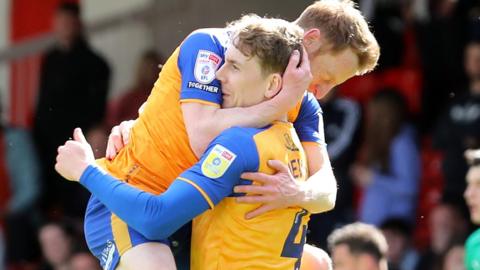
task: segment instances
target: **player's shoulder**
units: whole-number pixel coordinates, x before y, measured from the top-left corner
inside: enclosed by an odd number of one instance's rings
[[[234,157],[244,168],[249,168],[249,170],[256,170],[259,160],[258,151],[254,136],[265,129],[237,127],[233,127],[224,131],[212,141],[209,147],[209,155],[215,154],[223,156],[229,160],[230,157]]]
[[[197,45],[206,46],[214,46],[218,48],[225,48],[229,40],[229,35],[228,31],[224,28],[201,28],[203,29],[198,29],[189,34],[182,43],[182,47],[189,46],[199,46]]]
[[[322,110],[320,104],[313,94],[310,92],[306,91],[306,92],[303,97],[301,104],[301,110],[305,110],[317,112],[322,113]]]
[[[249,155],[252,153],[256,152],[257,145],[256,144],[255,135],[263,132],[269,129],[273,125],[268,125],[267,127],[261,128],[234,127],[228,129],[222,132],[211,144],[220,144],[244,154]]]
[[[264,131],[270,127],[270,125],[263,128],[259,128],[237,127],[232,127],[222,132],[218,137],[219,140],[225,141],[229,141],[234,142],[238,144],[244,144],[254,142],[254,136],[259,133]]]

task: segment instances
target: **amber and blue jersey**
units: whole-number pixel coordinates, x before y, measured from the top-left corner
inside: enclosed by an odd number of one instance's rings
[[[221,106],[222,102],[221,84],[215,77],[215,71],[223,64],[225,52],[229,37],[227,29],[203,29],[194,32],[188,36],[169,58],[163,67],[142,112],[131,131],[129,143],[112,161],[103,159],[98,161],[101,168],[116,178],[143,191],[145,196],[152,194],[173,194],[165,191],[169,188],[175,190],[183,184],[191,186],[191,184],[181,180],[170,186],[180,174],[193,166],[198,160],[190,147],[181,109],[180,103],[194,102],[215,106]],[[85,224],[96,224],[85,228],[85,234],[95,241],[96,250],[101,250],[100,239],[111,241],[118,244],[116,256],[120,256],[128,249],[146,239],[160,239],[156,233],[167,234],[168,229],[155,231],[156,226],[151,226],[149,230],[136,235],[135,229],[149,218],[148,212],[143,218],[137,215],[139,209],[132,208],[133,202],[122,209],[109,209],[113,212],[129,213],[133,220],[127,215],[119,217],[112,213],[109,217],[95,197],[91,208],[87,209]],[[292,111],[288,112],[288,120],[292,122],[301,142],[324,143],[320,107],[312,94],[306,94]],[[103,219],[110,230],[103,230],[106,237],[97,237],[98,225],[95,219]],[[208,194],[208,186],[204,186],[204,193],[210,196],[211,204],[215,202],[215,194]],[[105,242],[108,254],[112,254],[109,243]],[[204,207],[201,201],[195,207]],[[293,169],[299,164],[289,164]],[[192,213],[202,213],[198,208]],[[114,195],[110,200],[119,200]],[[190,213],[181,212],[177,213],[186,215]],[[193,193],[192,199],[199,194]],[[99,258],[105,258],[102,252]],[[196,186],[202,187],[199,181]],[[114,239],[103,239],[108,236]],[[256,169],[244,167],[252,171]],[[128,221],[128,225],[121,221]],[[147,236],[144,240],[141,235]]]
[[[194,165],[198,160],[192,151],[190,147],[181,109],[180,103],[191,102],[201,103],[220,107],[222,103],[221,85],[219,81],[215,79],[215,71],[222,65],[228,40],[228,33],[226,29],[202,29],[194,32],[187,37],[166,62],[158,78],[141,114],[132,129],[129,143],[112,161],[100,160],[99,164],[112,175],[146,191],[158,194],[164,191],[179,174]],[[288,115],[289,121],[293,123],[301,142],[310,142],[323,143],[323,126],[320,125],[321,115],[319,107],[313,95],[307,93],[302,100]]]
[[[150,240],[160,240],[167,237],[185,223],[194,218],[191,269],[299,269],[309,215],[306,210],[296,207],[272,211],[249,221],[244,218],[245,214],[260,205],[236,204],[234,197],[240,195],[232,193],[234,186],[251,182],[239,178],[243,172],[254,171],[273,173],[272,169],[267,166],[267,161],[272,159],[279,160],[289,165],[290,170],[297,180],[304,181],[307,177],[306,155],[291,123],[277,122],[263,129],[247,128],[232,128],[224,132],[211,143],[199,162],[178,177],[164,193],[156,196],[133,187],[108,175],[93,167],[89,167],[81,177],[80,182],[91,191],[96,198],[131,227],[125,232],[138,232]],[[98,239],[91,235],[87,239]],[[110,240],[110,245],[117,243]],[[87,243],[91,246],[97,243]]]

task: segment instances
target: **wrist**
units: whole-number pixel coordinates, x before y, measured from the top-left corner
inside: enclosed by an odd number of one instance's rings
[[[88,162],[83,162],[78,168],[78,170],[75,176],[75,181],[79,181],[80,182],[82,177],[90,166],[92,167],[96,167],[94,166],[96,165]]]
[[[306,207],[309,203],[311,200],[311,192],[307,184],[307,182],[303,181],[295,181],[297,182],[298,190],[297,194],[295,197],[295,205],[299,206],[303,208],[307,208]]]

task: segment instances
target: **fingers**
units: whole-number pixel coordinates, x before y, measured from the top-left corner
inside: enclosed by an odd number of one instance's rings
[[[309,71],[310,69],[310,65],[308,57],[308,54],[304,46],[302,46],[302,59],[300,65],[300,67],[305,68],[307,68]]]
[[[254,210],[249,212],[245,215],[245,219],[251,219],[258,216],[263,214],[274,209],[275,208],[271,205],[263,205],[258,208]]]
[[[111,141],[109,136],[109,139],[107,143],[107,145],[105,157],[110,160],[112,160],[115,156],[115,149],[112,139]]]
[[[121,133],[119,127],[120,126],[116,126],[114,127],[113,127],[110,135],[109,136],[107,144],[106,156],[108,159],[112,159],[115,157],[119,150],[123,148],[124,146]]]
[[[135,120],[127,120],[129,121],[124,121],[120,124],[119,129],[119,134],[121,135],[122,139],[124,145],[128,144],[129,141],[130,131],[133,126],[133,125],[135,122]]]
[[[56,172],[60,173],[61,171],[60,170],[60,166],[58,162],[59,161],[57,161],[54,168],[55,168]]]
[[[278,174],[279,173],[288,173],[288,167],[282,162],[278,160],[269,160],[268,162],[268,166],[271,168],[276,170]]]
[[[274,182],[275,182],[275,176],[257,172],[247,172],[241,174],[241,178],[248,180],[250,180],[260,182],[264,184],[268,184]],[[288,167],[282,162],[277,160],[271,160],[269,161],[268,162],[268,166],[274,169],[279,173],[289,173]]]
[[[74,130],[73,137],[75,141],[82,143],[88,143],[81,129],[82,128],[75,128]]]
[[[117,148],[116,150],[115,144],[113,139],[109,137],[109,139],[107,143],[106,156],[106,158],[111,160],[116,157],[117,152]]]
[[[300,59],[300,52],[298,50],[294,50],[291,55],[286,70],[294,70],[298,67]]]
[[[237,197],[236,200],[238,203],[253,204],[264,203],[272,201],[272,198],[269,196],[263,196],[258,195],[260,196],[247,196]]]
[[[260,182],[264,184],[270,183],[274,180],[272,175],[270,175],[262,173],[255,173],[250,172],[246,173],[241,174],[241,178],[248,180],[250,180]]]
[[[234,187],[234,192],[237,193],[241,193],[258,194],[260,195],[269,194],[275,191],[273,189],[271,186],[267,186],[249,185],[241,185],[243,186],[238,186]]]
[[[128,129],[122,129],[122,137],[123,145],[124,145],[128,144],[129,140],[129,134],[130,130]]]

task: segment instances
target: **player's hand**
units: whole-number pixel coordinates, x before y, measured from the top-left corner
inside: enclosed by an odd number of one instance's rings
[[[262,173],[243,173],[241,177],[248,180],[252,180],[263,185],[249,185],[237,186],[234,188],[234,192],[239,193],[248,193],[248,195],[237,198],[237,202],[241,203],[254,204],[262,203],[262,205],[256,209],[246,214],[245,218],[250,219],[272,210],[279,209],[283,209],[288,207],[297,205],[300,200],[301,192],[301,187],[293,177],[285,164],[277,160],[272,160],[268,162],[269,166],[277,171],[275,175],[270,175]]]
[[[90,165],[95,164],[95,160],[92,148],[87,141],[80,128],[76,128],[74,131],[73,138],[75,139],[67,141],[63,146],[58,147],[58,154],[56,159],[55,170],[61,175],[68,180],[73,181],[78,181],[86,168]]]
[[[112,160],[118,153],[118,152],[128,144],[130,135],[130,131],[134,124],[136,120],[127,120],[129,121],[124,121],[120,123],[120,125],[113,127],[108,139],[107,147],[106,152],[106,158]]]
[[[302,45],[302,55],[298,51],[294,51],[291,56],[288,64],[283,76],[283,80],[282,91],[281,90],[276,98],[279,101],[281,107],[285,103],[288,107],[280,109],[287,111],[293,107],[301,99],[305,92],[308,88],[313,78],[311,73],[309,59],[306,50]]]

